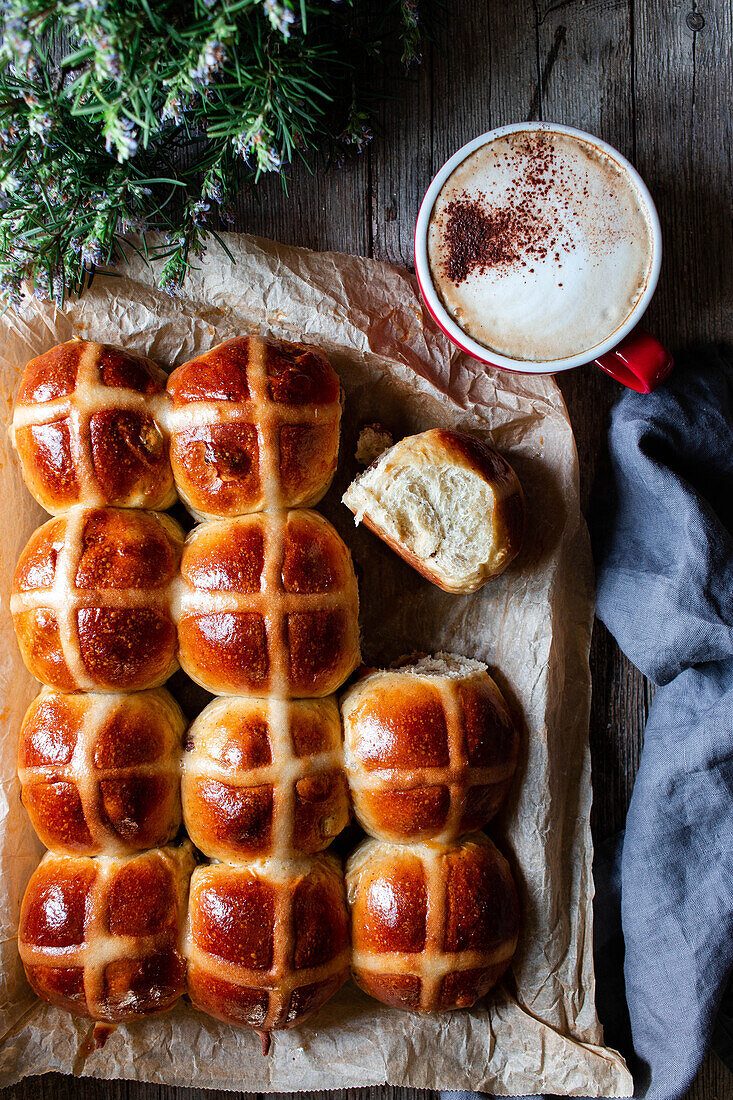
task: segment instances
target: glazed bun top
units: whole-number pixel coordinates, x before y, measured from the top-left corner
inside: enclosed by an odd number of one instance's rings
[[[166,1011],[185,992],[185,963],[183,948],[188,886],[195,859],[188,841],[177,847],[155,848],[135,855],[87,857],[47,853],[31,877],[22,902],[18,936],[19,951],[30,983],[39,997],[76,1014],[112,1024]]]
[[[349,858],[346,871],[347,893],[351,911],[354,977],[358,984],[371,995],[388,1004],[418,1012],[443,1011],[468,1007],[481,997],[500,979],[516,950],[519,928],[519,901],[508,863],[483,833],[474,833],[446,845],[433,842],[406,845],[368,839]]]
[[[415,658],[397,668],[372,671],[353,684],[341,697],[346,767],[356,815],[366,832],[376,837],[407,842],[432,839],[446,841],[484,826],[499,809],[510,787],[516,766],[519,746],[519,731],[503,696],[483,664],[454,654],[440,653],[433,657]]]
[[[252,336],[232,338],[173,371],[167,385],[173,404],[171,419],[171,459],[180,495],[196,518],[232,517],[275,508],[310,507],[323,497],[334,475],[338,458],[341,399],[340,381],[323,352],[314,346]]]
[[[268,856],[316,852],[326,848],[349,821],[349,794],[344,772],[340,716],[335,698],[281,700],[234,697],[217,698],[199,714],[188,731],[183,762],[183,811],[187,832],[200,851],[211,858],[232,861]]]
[[[121,854],[166,844],[175,837],[181,822],[180,789],[180,760],[185,720],[173,697],[163,689],[120,694],[65,693],[44,689],[29,707],[21,727],[18,752],[18,773],[21,781],[23,803],[40,838],[50,850],[82,855]]]
[[[229,1023],[254,1028],[262,1035],[265,1050],[270,1031],[299,1025],[333,995],[348,977],[350,954],[349,925],[342,868],[333,856],[323,853],[308,858],[268,859],[236,864],[218,863],[196,868],[191,883],[187,945],[189,995],[195,1007]]]
[[[29,362],[24,371],[13,417],[13,438],[29,490],[46,510],[56,515],[75,505],[97,506],[104,505],[167,509],[176,498],[168,455],[168,442],[165,427],[165,372],[152,361],[127,350],[84,340],[73,340],[53,348]]]
[[[136,690],[160,686],[177,667],[175,629],[170,613],[170,587],[178,571],[184,535],[178,524],[165,514],[132,510],[75,508],[49,521],[34,532],[21,555],[14,575],[11,606],[18,642],[28,669],[42,682],[63,691],[105,691]]]
[[[298,509],[285,512],[270,512],[203,524],[189,533],[182,556],[180,589],[175,607],[178,628],[181,665],[188,675],[212,693],[223,695],[272,695],[282,698],[319,697],[333,693],[359,663],[357,584],[350,552],[332,525],[315,511]]]

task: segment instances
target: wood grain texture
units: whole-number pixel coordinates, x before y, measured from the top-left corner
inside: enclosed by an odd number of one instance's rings
[[[235,228],[310,247],[361,253],[412,266],[412,231],[419,203],[434,171],[463,142],[493,126],[529,118],[553,120],[591,130],[631,157],[647,180],[659,206],[667,250],[660,287],[649,313],[649,326],[672,346],[731,337],[733,314],[733,243],[730,230],[733,188],[730,94],[733,87],[733,3],[729,0],[447,0],[440,12],[433,42],[426,47],[422,68],[407,79],[400,74],[396,47],[374,80],[394,97],[383,107],[373,147],[346,168],[325,176],[294,170],[287,198],[274,179],[237,202]],[[591,655],[594,689],[591,728],[594,786],[593,829],[597,840],[613,834],[623,823],[641,751],[643,729],[652,696],[651,685],[629,664],[605,629],[596,624]],[[577,435],[584,507],[608,463],[605,441],[608,409],[620,390],[600,372],[591,368],[562,375],[560,382]],[[190,1090],[120,1082],[108,1083],[49,1076],[4,1091],[0,1100],[70,1100],[186,1100]],[[733,1075],[712,1055],[708,1055],[689,1094],[690,1100],[733,1100]],[[433,1094],[396,1087],[307,1096],[340,1100],[426,1100]]]

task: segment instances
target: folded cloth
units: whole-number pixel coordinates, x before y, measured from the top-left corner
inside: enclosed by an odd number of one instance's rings
[[[614,493],[604,499],[596,540],[598,579],[597,613],[631,661],[659,686],[647,721],[642,758],[627,818],[621,865],[621,911],[625,951],[625,987],[634,1049],[636,1094],[671,1100],[687,1091],[704,1055],[733,962],[733,360],[721,351],[708,349],[683,359],[666,385],[650,396],[625,393],[612,411],[609,439]]]
[[[633,663],[658,685],[645,731],[644,747],[624,833],[599,847],[596,854],[595,950],[598,1006],[607,1042],[627,1055],[635,1080],[635,1095],[652,1100],[673,1100],[685,1093],[698,1070],[715,1025],[715,1045],[723,1060],[733,1056],[733,981],[724,997],[726,982],[733,967],[733,359],[725,352],[708,348],[679,359],[671,379],[651,396],[625,392],[612,410],[609,440],[612,469],[611,484],[597,494],[593,527],[598,579],[597,613]],[[443,1092],[443,1100],[468,1100],[475,1094]]]

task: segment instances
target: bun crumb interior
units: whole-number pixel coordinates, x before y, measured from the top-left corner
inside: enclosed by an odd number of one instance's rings
[[[471,592],[503,571],[520,550],[524,528],[524,498],[515,472],[501,456],[471,436],[437,429],[404,439],[385,452],[348,487],[342,501],[354,514],[356,523],[365,523],[426,577],[449,592]]]
[[[451,679],[464,679],[474,674],[488,672],[487,666],[480,661],[457,654],[445,652],[440,652],[433,655],[419,655],[405,658],[398,663],[399,670],[422,676],[430,676],[443,677]]]
[[[363,493],[363,504],[356,518],[361,521],[365,508],[371,508],[389,533],[422,559],[429,560],[439,570],[468,578],[490,554],[492,546],[492,531],[490,523],[494,501],[490,487],[475,474],[446,464],[420,468],[389,469],[387,463],[378,464],[364,475],[356,491]]]

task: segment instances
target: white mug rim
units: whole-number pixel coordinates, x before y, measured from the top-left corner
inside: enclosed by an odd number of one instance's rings
[[[662,235],[658,213],[650,192],[636,169],[618,150],[598,137],[576,128],[550,122],[521,122],[498,127],[478,136],[458,149],[435,174],[422,200],[416,221],[414,245],[415,267],[419,288],[430,313],[448,337],[469,355],[489,365],[525,374],[551,374],[593,362],[614,349],[636,326],[649,305],[657,286],[662,261]],[[551,360],[522,360],[503,355],[474,340],[457,325],[440,299],[434,285],[428,260],[428,232],[430,217],[439,192],[453,171],[475,150],[508,134],[523,131],[546,131],[576,137],[605,153],[627,173],[644,203],[652,238],[652,261],[644,289],[627,318],[605,340],[591,348],[572,356]]]

